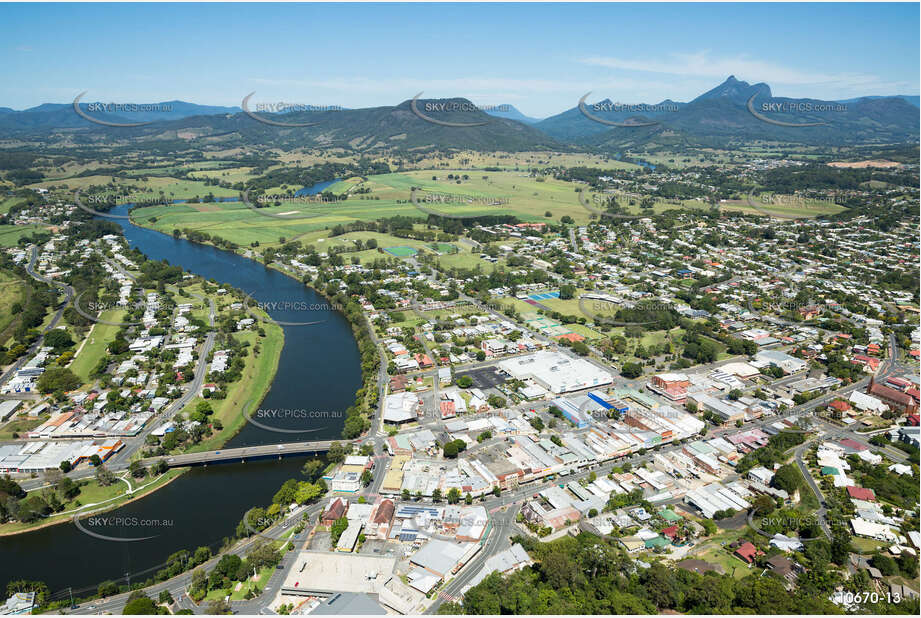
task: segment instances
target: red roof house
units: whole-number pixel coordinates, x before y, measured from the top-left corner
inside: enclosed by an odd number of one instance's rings
[[[759,550],[750,542],[746,542],[735,550],[734,554],[745,562],[749,564],[753,563],[756,557],[764,554],[765,553]]]
[[[875,495],[872,489],[853,486],[848,486],[847,491],[850,498],[858,500],[869,501],[876,501]]]

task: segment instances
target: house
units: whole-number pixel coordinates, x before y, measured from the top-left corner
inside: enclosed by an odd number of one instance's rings
[[[405,391],[408,381],[405,375],[395,375],[390,379],[389,388],[390,393],[399,393]]]
[[[767,560],[770,571],[787,581],[788,586],[794,585],[798,576],[801,567],[794,561],[782,555],[776,555]]]
[[[751,542],[745,542],[733,552],[734,554],[748,564],[752,564],[758,556],[765,555],[762,551],[757,549]]]
[[[853,486],[848,486],[846,489],[850,498],[854,500],[861,500],[871,502],[875,502],[876,500],[875,494],[872,489]]]

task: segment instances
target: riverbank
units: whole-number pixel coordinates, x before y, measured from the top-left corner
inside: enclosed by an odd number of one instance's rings
[[[377,381],[380,359],[377,347],[374,343],[370,325],[357,303],[350,303],[351,299],[343,296],[330,297],[326,292],[306,282],[295,273],[275,262],[267,264],[257,259],[260,255],[250,248],[238,247],[232,252],[239,256],[260,264],[269,269],[278,272],[299,283],[325,299],[346,318],[350,325],[354,337],[361,353],[362,386],[356,393],[354,403],[348,409],[346,422],[341,435],[342,439],[352,439],[360,436],[369,430],[379,401],[379,392]],[[212,247],[222,251],[230,250],[200,236],[186,237],[179,229],[179,234],[174,236],[195,244]],[[138,227],[163,234],[163,232],[150,224],[150,218],[137,218],[132,216],[131,223]],[[350,421],[349,417],[361,419]],[[212,450],[203,448],[194,450]]]
[[[12,523],[7,523],[0,525],[0,538],[13,536],[31,532],[72,521],[73,514],[78,511],[81,515],[93,513],[104,513],[119,508],[143,498],[166,486],[186,472],[189,468],[175,468],[167,471],[143,487],[142,493],[130,493],[126,491],[120,495],[109,499],[105,501],[105,507],[97,509],[100,503],[87,506],[85,512],[82,506],[73,508],[61,513],[56,514],[32,524]],[[121,477],[116,481],[120,485],[125,482]],[[95,483],[95,480],[89,482]]]
[[[186,415],[195,410],[199,402],[206,401],[213,407],[212,421],[217,418],[223,427],[214,434],[182,452],[190,453],[214,450],[222,447],[233,438],[246,426],[247,420],[259,407],[270,390],[277,372],[285,339],[283,330],[279,325],[260,321],[257,326],[265,332],[266,337],[260,337],[258,331],[241,331],[233,336],[240,342],[250,344],[248,348],[255,362],[247,362],[240,379],[229,385],[226,397],[222,400],[211,398],[205,399],[200,396],[193,398],[181,411]]]

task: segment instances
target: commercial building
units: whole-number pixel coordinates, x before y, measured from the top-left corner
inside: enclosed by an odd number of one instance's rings
[[[412,556],[409,563],[423,569],[441,579],[445,579],[450,575],[454,573],[479,551],[480,547],[479,543],[454,543],[438,539],[431,539]]]
[[[543,351],[534,354],[504,360],[498,363],[498,367],[513,378],[521,380],[531,380],[552,393],[557,394],[601,386],[612,383],[614,375],[583,359],[571,358],[559,353]]]
[[[794,374],[805,370],[809,366],[806,361],[799,359],[778,350],[763,350],[756,353],[754,367],[770,365],[778,367],[783,370],[786,374]]]
[[[669,400],[678,403],[684,403],[687,396],[687,389],[690,383],[689,378],[686,374],[680,373],[666,373],[664,374],[654,375],[647,384],[647,388]]]

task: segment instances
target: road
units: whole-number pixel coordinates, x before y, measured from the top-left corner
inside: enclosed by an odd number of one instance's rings
[[[56,327],[66,309],[73,300],[75,293],[74,289],[70,286],[41,275],[34,270],[38,255],[38,249],[34,244],[31,248],[30,260],[25,269],[32,278],[51,286],[61,288],[66,296],[66,300],[55,312],[50,321],[41,334],[22,356],[13,363],[0,377],[0,385],[5,384],[38,350],[42,346],[45,334]]]
[[[260,536],[252,536],[238,542],[226,553],[237,555],[242,557],[256,545],[266,539],[278,539],[305,517],[312,518],[322,511],[323,504],[319,503],[292,514],[263,531]],[[155,584],[144,589],[145,593],[156,601],[161,591],[168,590],[179,603],[181,608],[191,609],[198,614],[205,613],[206,607],[196,605],[186,596],[186,590],[192,579],[192,571],[187,571],[169,580]],[[243,614],[257,614],[268,605],[274,595],[269,595],[273,583],[278,586],[294,563],[294,556],[283,554],[282,569],[276,570],[266,588],[266,592],[256,600],[244,602],[232,602],[235,612]],[[89,601],[66,613],[77,614],[121,614],[130,593],[124,593],[101,600]],[[218,554],[198,568],[209,570],[216,565],[222,554]],[[294,539],[295,544],[302,542],[306,531]],[[242,611],[255,609],[259,611]]]
[[[161,461],[165,461],[169,467],[184,467],[190,465],[227,462],[276,456],[312,454],[326,452],[336,440],[285,443],[251,446],[166,456],[151,457],[139,460],[143,465],[149,466]]]

